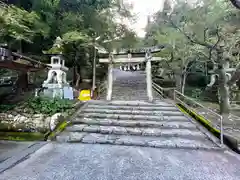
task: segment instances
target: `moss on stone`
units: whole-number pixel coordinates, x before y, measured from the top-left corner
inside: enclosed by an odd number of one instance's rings
[[[44,134],[40,133],[24,132],[0,132],[0,140],[4,140],[21,141],[37,141],[41,140],[40,141],[44,140]]]
[[[55,129],[51,132],[47,136],[48,139],[53,140],[56,136],[58,134],[64,130],[68,124],[69,123],[65,120],[66,121],[63,121],[57,125]]]
[[[220,130],[217,129],[213,127],[209,121],[202,116],[193,111],[190,110],[181,104],[180,103],[178,104],[177,105],[182,112],[188,115],[189,115],[196,120],[206,128],[217,137],[220,138]]]

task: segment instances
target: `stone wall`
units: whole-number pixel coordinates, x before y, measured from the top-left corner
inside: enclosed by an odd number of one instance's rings
[[[12,131],[31,132],[38,132],[45,133],[49,131],[49,130],[53,130],[57,124],[61,122],[67,115],[66,113],[57,113],[50,117],[47,116],[43,114],[36,114],[32,115],[24,114],[19,114],[15,112],[8,112],[6,113],[0,113],[0,131]]]

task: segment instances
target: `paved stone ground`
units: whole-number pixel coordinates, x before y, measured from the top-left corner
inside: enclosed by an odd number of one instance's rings
[[[34,144],[33,142],[21,142],[5,141],[0,141],[0,163],[4,161],[13,156],[13,155],[18,153],[24,150],[25,149],[26,149],[30,146]]]
[[[33,153],[40,148],[46,144],[46,142],[24,142],[6,141],[0,141],[0,173],[1,173],[10,168],[14,166],[22,161],[26,159],[27,156]]]
[[[59,144],[51,143],[39,149],[36,153],[32,155],[25,161],[6,171],[0,175],[0,180],[239,180],[240,174],[240,163],[239,156],[226,152],[186,150],[144,148],[120,146],[99,145],[67,144]]]

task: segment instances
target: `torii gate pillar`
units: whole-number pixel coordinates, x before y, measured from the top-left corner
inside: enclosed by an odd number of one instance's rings
[[[110,54],[109,58],[108,69],[108,74],[107,89],[107,95],[106,100],[111,101],[112,96],[113,80],[113,54]]]
[[[147,89],[147,93],[149,101],[152,102],[153,100],[152,85],[152,79],[151,64],[151,57],[147,52],[146,55],[146,61],[147,59],[146,66],[146,77]]]

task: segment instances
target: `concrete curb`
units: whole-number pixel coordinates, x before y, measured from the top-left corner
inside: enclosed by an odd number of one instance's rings
[[[27,147],[27,148],[13,156],[9,158],[1,163],[0,164],[0,173],[1,173],[11,168],[25,160],[32,154],[42,147],[48,143],[46,142],[38,142],[31,145]]]
[[[186,113],[190,116],[197,121],[206,128],[215,136],[220,139],[220,130],[212,126],[210,122],[202,116],[195,112],[191,110],[190,110],[182,104],[180,103],[177,104],[177,105],[179,109],[180,109]],[[234,151],[240,154],[239,144],[240,144],[238,139],[224,132],[223,135],[224,144],[225,144]]]

